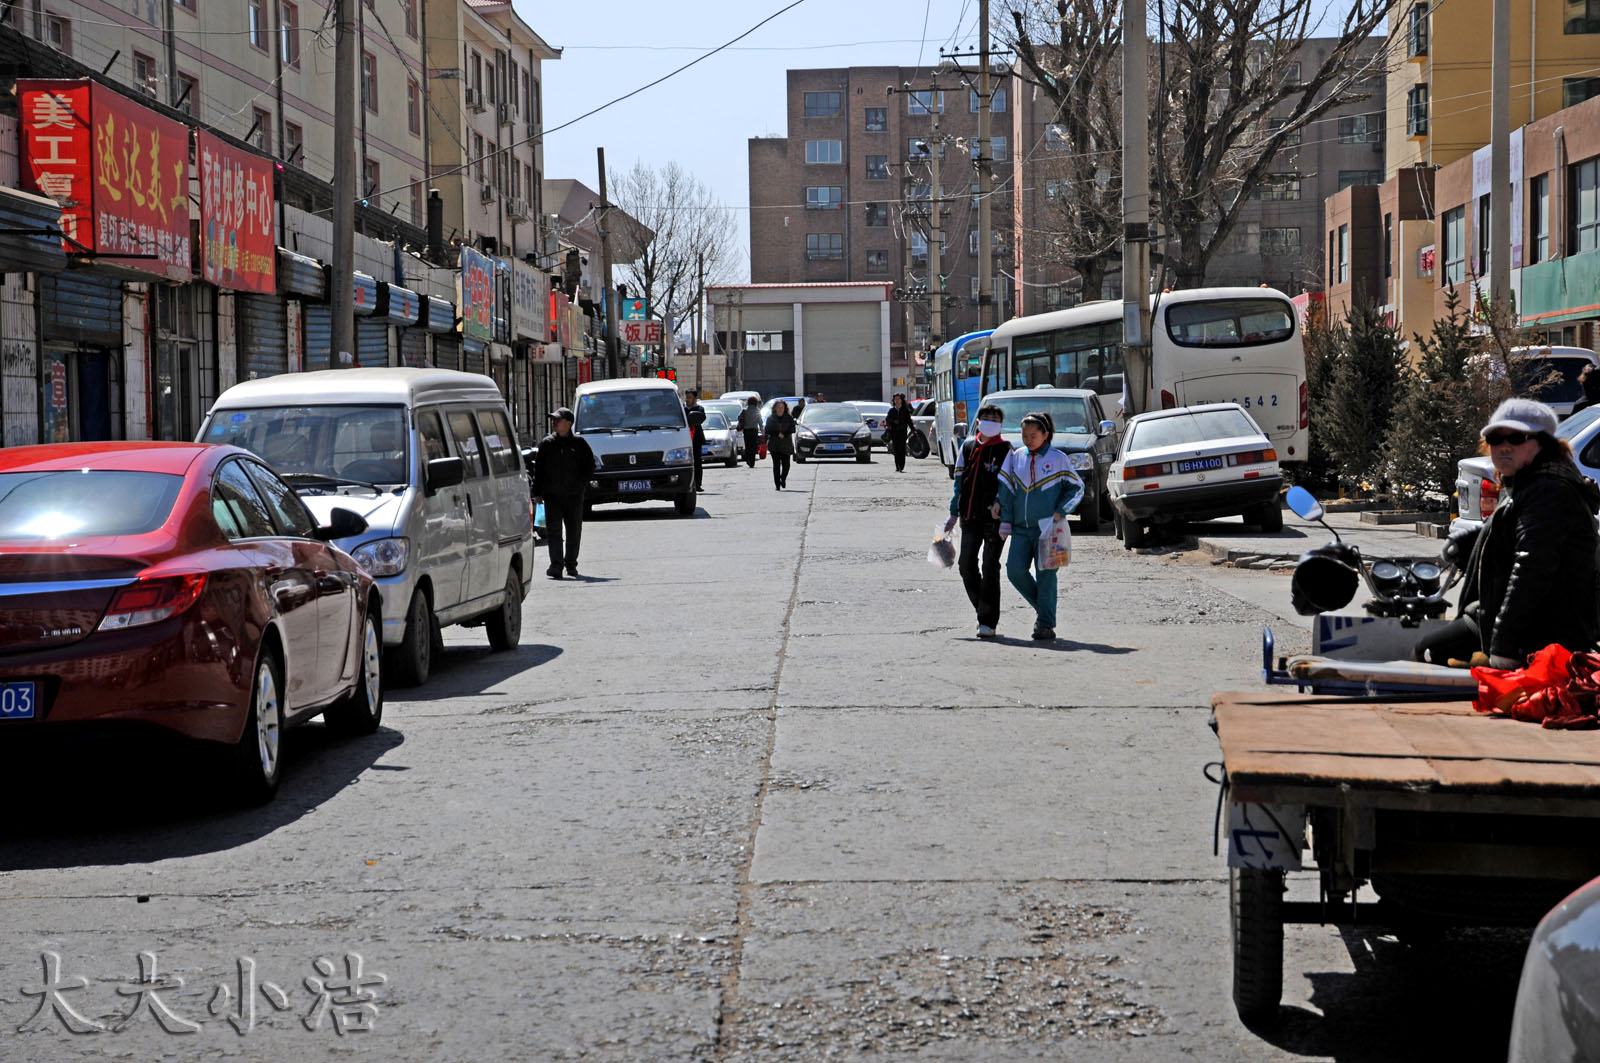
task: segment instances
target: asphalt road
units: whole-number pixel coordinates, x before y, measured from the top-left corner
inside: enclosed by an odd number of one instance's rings
[[[912,462],[903,476],[881,457],[872,464],[795,465],[788,492],[774,492],[767,467],[708,470],[697,519],[677,519],[668,505],[602,508],[585,530],[581,580],[535,583],[519,651],[492,654],[480,629],[449,629],[434,679],[422,690],[390,691],[383,730],[365,739],[335,739],[317,723],[289,735],[283,790],[265,809],[219,808],[216,781],[178,761],[134,762],[124,749],[0,778],[0,1060],[112,1059],[653,1060],[1502,1060],[1524,934],[1463,934],[1419,950],[1381,935],[1299,926],[1287,931],[1284,1009],[1272,1029],[1247,1030],[1231,1010],[1225,866],[1212,849],[1217,792],[1202,771],[1219,754],[1207,721],[1212,690],[1257,687],[1261,625],[1273,624],[1287,650],[1306,642],[1281,573],[1232,570],[1176,548],[1129,554],[1107,533],[1078,539],[1054,645],[1028,642],[1031,617],[1008,586],[1000,640],[980,643],[958,577],[924,560],[950,486],[935,461]]]

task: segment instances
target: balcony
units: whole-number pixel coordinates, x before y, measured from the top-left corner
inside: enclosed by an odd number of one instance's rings
[[[1600,313],[1596,306],[1596,293],[1600,291],[1600,249],[1547,261],[1524,267],[1521,272],[1520,318],[1523,325],[1545,325],[1559,322],[1595,319]]]

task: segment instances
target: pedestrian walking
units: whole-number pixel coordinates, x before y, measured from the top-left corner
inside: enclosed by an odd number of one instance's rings
[[[798,423],[806,407],[807,401],[804,397],[799,397],[792,413],[792,415]]]
[[[745,461],[750,468],[754,467],[757,461],[762,431],[759,399],[753,396],[747,400],[745,407],[739,413],[737,427],[743,432]]]
[[[540,443],[534,468],[533,497],[545,505],[547,546],[549,559],[546,575],[555,579],[563,579],[563,572],[576,578],[587,486],[594,472],[595,458],[589,444],[572,430],[575,418],[571,408],[562,407],[550,414],[554,429]]]
[[[686,393],[685,408],[691,435],[691,449],[694,473],[694,489],[697,493],[702,491],[702,459],[705,442],[704,424],[706,419],[705,409],[699,404],[697,391],[691,390]]]
[[[885,442],[893,455],[897,472],[904,472],[909,434],[912,429],[913,423],[911,410],[903,393],[898,393],[892,396],[890,408],[885,418]]]
[[[780,399],[775,402],[765,427],[765,435],[768,453],[773,463],[773,474],[776,490],[786,490],[786,483],[794,450],[796,419],[789,413],[787,403]]]
[[[1070,465],[1065,454],[1051,446],[1055,426],[1048,412],[1028,413],[1021,421],[1024,449],[1011,451],[1002,470],[999,492],[1000,539],[1012,538],[1006,566],[1008,578],[1037,615],[1032,637],[1036,640],[1053,640],[1056,636],[1057,570],[1039,568],[1037,562],[1042,520],[1063,519],[1082,501],[1085,491],[1083,482]]]
[[[965,441],[957,456],[954,487],[946,533],[961,521],[959,569],[968,596],[977,614],[977,638],[995,638],[1000,612],[1000,506],[998,500],[1001,472],[1013,447],[1000,433],[1005,414],[999,406],[991,404],[980,407],[975,424],[976,434]]]

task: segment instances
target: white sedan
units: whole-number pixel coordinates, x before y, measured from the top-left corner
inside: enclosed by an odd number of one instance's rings
[[[1149,525],[1192,521],[1238,514],[1267,532],[1280,532],[1283,520],[1279,497],[1283,481],[1275,449],[1257,423],[1236,403],[1220,403],[1142,413],[1128,420],[1121,450],[1107,480],[1117,534],[1128,550],[1144,545]]]
[[[734,467],[742,456],[743,446],[743,434],[730,424],[729,420],[721,410],[708,410],[703,428],[705,441],[702,447],[702,457],[704,461],[720,461],[728,467]]]

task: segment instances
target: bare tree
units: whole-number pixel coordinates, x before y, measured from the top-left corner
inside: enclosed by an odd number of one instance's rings
[[[685,321],[699,301],[701,261],[706,285],[719,283],[731,274],[737,259],[736,227],[728,210],[715,200],[707,185],[673,160],[655,169],[640,161],[618,179],[614,199],[618,207],[652,233],[638,258],[620,267],[630,293],[645,298],[653,313],[677,324]]]
[[[1362,85],[1380,72],[1386,53],[1372,33],[1382,27],[1395,0],[1353,0],[1335,33],[1321,33],[1326,5],[1315,0],[1156,0],[1156,38],[1151,59],[1154,110],[1151,142],[1154,212],[1169,241],[1155,256],[1177,288],[1203,285],[1208,266],[1233,229],[1245,204],[1260,190],[1270,191],[1273,160],[1290,139],[1335,107],[1367,98]],[[1010,0],[1015,48],[1023,71],[1057,107],[1071,155],[1106,159],[1113,172],[1121,172],[1119,64],[1106,60],[1121,48],[1120,25],[1109,27],[1115,5],[1109,0]],[[1081,178],[1070,194],[1083,201],[1091,192]],[[1320,34],[1328,40],[1326,50],[1304,47]]]

